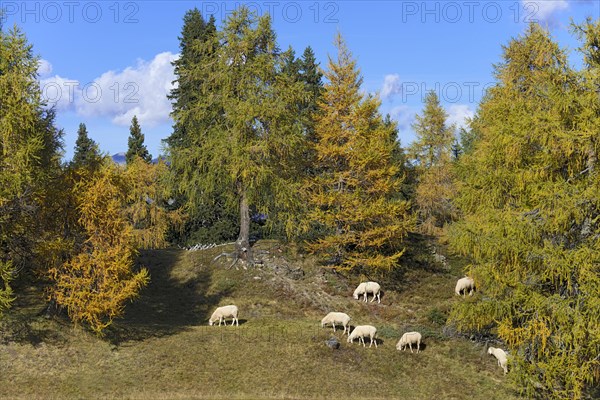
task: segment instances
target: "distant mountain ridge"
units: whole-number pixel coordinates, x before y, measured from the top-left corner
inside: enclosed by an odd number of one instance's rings
[[[125,165],[126,163],[126,153],[124,152],[120,152],[112,155],[111,158],[115,163],[121,165]],[[164,160],[165,160],[165,158],[161,156],[152,159],[151,163],[153,164],[157,164],[160,158]]]
[[[117,164],[122,165],[126,164],[126,153],[124,152],[120,152],[111,156],[112,160]]]

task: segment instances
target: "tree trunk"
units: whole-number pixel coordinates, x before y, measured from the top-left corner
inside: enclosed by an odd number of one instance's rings
[[[246,192],[242,185],[238,184],[240,199],[240,230],[238,238],[236,242],[236,249],[239,259],[251,265],[253,264],[253,257],[249,239],[250,223],[249,207]]]

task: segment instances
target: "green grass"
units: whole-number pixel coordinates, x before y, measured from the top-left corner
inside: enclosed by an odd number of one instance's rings
[[[516,397],[507,386],[502,371],[480,345],[461,339],[443,338],[440,322],[454,300],[453,285],[460,271],[432,271],[414,270],[404,274],[397,290],[387,290],[380,304],[359,302],[350,298],[356,282],[316,266],[310,258],[295,257],[272,242],[260,242],[257,246],[270,252],[266,266],[245,270],[227,269],[230,263],[225,260],[212,265],[208,262],[223,248],[200,252],[165,250],[142,253],[139,261],[150,270],[152,281],[137,301],[129,305],[125,316],[113,325],[102,340],[60,318],[47,319],[39,315],[43,307],[40,294],[33,287],[20,296],[12,311],[2,320],[0,336],[6,344],[0,346],[0,398],[21,399],[206,399],[294,399],[298,398],[431,399],[511,399]],[[379,328],[379,348],[364,348],[356,343],[349,345],[338,330],[336,334],[342,343],[339,350],[330,350],[323,342],[333,334],[332,328],[321,328],[319,323],[325,312],[333,309],[346,312],[353,317],[352,324],[373,324]],[[207,321],[214,307],[234,302],[240,309],[240,327],[208,327]],[[408,329],[419,329],[424,335],[424,349],[420,354],[396,351],[395,345],[400,335]],[[305,277],[296,281],[274,273],[269,265],[286,262],[303,267]]]

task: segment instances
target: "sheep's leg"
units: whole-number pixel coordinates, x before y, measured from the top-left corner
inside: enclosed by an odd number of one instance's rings
[[[335,322],[332,322],[334,334],[336,331]]]
[[[377,343],[375,338],[373,337],[375,336],[371,336],[370,339],[371,340],[369,348],[370,346],[370,349],[372,345],[374,342],[377,349]]]
[[[378,292],[377,296],[378,300],[378,304],[380,304],[380,292]]]
[[[420,340],[417,344],[417,355],[419,353],[420,349]]]
[[[412,344],[413,343],[409,342],[409,346],[411,353],[413,353],[412,348]]]

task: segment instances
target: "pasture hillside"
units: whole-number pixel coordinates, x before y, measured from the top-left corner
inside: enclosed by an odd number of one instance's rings
[[[128,305],[125,317],[115,322],[102,339],[60,317],[46,318],[40,289],[33,286],[22,289],[14,307],[0,323],[0,399],[205,399],[294,399],[298,398],[425,399],[508,399],[515,398],[495,360],[486,354],[484,345],[442,334],[445,317],[452,302],[460,301],[453,293],[454,283],[461,274],[459,266],[417,267],[395,276],[394,283],[382,282],[384,293],[381,304],[357,302],[351,296],[357,281],[317,266],[313,260],[275,242],[263,241],[256,245],[258,257],[264,262],[251,269],[228,268],[231,263],[224,258],[210,262],[224,247],[201,251],[171,249],[142,252],[138,262],[149,269],[152,281],[136,301]],[[338,350],[329,349],[324,342],[333,335],[332,328],[320,328],[320,319],[331,310],[347,312],[352,318],[352,324],[373,324],[379,329],[378,349],[347,344],[340,331],[334,333],[342,343]],[[207,321],[216,305],[238,304],[240,327],[209,327]],[[425,339],[422,353],[399,352],[394,348],[403,331],[421,330]]]

